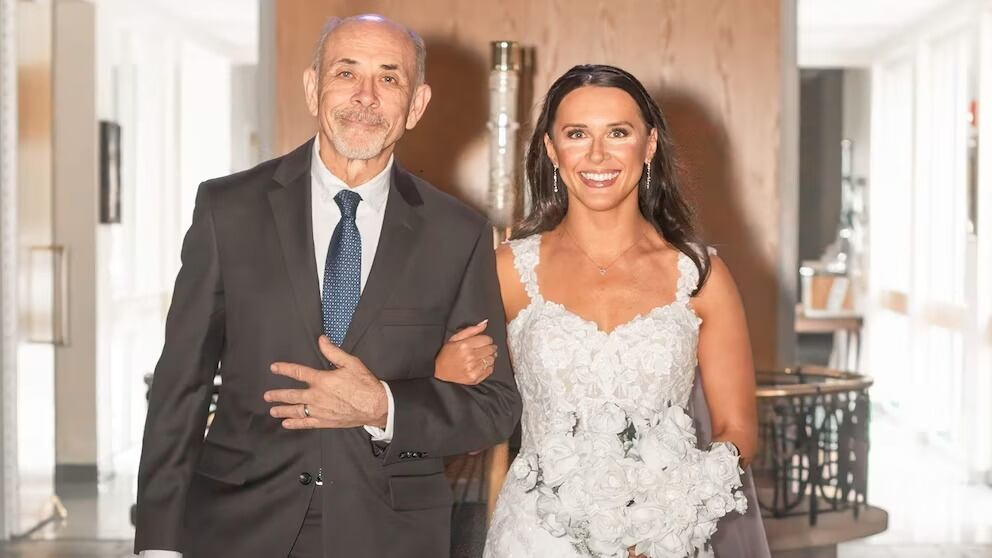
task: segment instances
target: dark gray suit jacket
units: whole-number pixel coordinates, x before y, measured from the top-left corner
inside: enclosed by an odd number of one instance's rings
[[[315,344],[321,331],[320,300],[312,235],[310,170],[311,142],[288,154],[245,172],[206,182],[200,187],[167,322],[165,346],[153,379],[139,473],[135,549],[181,550],[186,558],[270,558],[288,556],[315,488],[313,477],[323,467],[322,505],[326,557],[445,557],[449,552],[451,491],[442,471],[442,457],[491,446],[509,436],[520,415],[520,402],[507,357],[504,314],[497,280],[491,228],[484,217],[395,165],[380,240],[372,269],[342,348],[357,357],[390,386],[395,402],[394,437],[386,449],[375,448],[363,428],[288,432],[270,414],[262,393],[271,389],[301,386],[268,370],[273,361],[298,362],[321,370],[330,368]],[[492,376],[478,386],[462,386],[434,380],[434,356],[450,333],[485,319],[500,353]],[[213,377],[219,372],[222,378],[217,413],[207,436],[203,438]]]

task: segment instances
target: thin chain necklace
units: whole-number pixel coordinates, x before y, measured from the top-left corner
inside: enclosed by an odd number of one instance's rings
[[[562,222],[562,228],[570,240],[597,269],[601,276],[605,276],[609,268],[611,267],[639,243],[643,234],[638,238],[629,246],[621,252],[612,260],[606,265],[601,265],[594,260],[589,254],[578,242],[573,236],[566,225]]]

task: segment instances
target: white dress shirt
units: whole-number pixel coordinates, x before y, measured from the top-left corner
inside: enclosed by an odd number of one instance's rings
[[[318,285],[322,291],[324,270],[331,237],[341,217],[340,209],[334,199],[339,192],[349,188],[345,182],[331,173],[320,159],[320,135],[315,136],[311,167],[312,226],[318,275]],[[364,290],[378,246],[389,190],[394,157],[390,157],[385,168],[378,174],[366,182],[350,189],[361,196],[362,200],[357,207],[356,223],[361,239],[361,269],[360,290]],[[392,440],[394,404],[392,395],[387,383],[381,382],[386,391],[388,407],[386,430],[371,426],[364,427],[375,441],[388,442]]]
[[[314,140],[311,171],[312,224],[317,272],[317,285],[321,293],[327,252],[333,232],[341,217],[340,210],[333,198],[337,193],[348,188],[347,184],[329,171],[320,158],[319,134]],[[390,184],[390,175],[393,165],[392,156],[383,171],[368,181],[351,189],[362,197],[357,209],[356,222],[362,241],[360,289],[364,290],[378,246]],[[387,384],[383,382],[387,397],[388,409],[387,423],[385,430],[372,426],[364,426],[374,441],[391,442],[393,431],[394,400]],[[140,558],[181,558],[181,553],[175,551],[157,550],[146,550],[139,553]]]

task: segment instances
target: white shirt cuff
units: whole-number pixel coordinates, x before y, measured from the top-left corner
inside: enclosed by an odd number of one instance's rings
[[[174,551],[160,550],[144,550],[139,553],[139,558],[182,558],[182,554],[178,552]]]
[[[392,439],[394,431],[394,400],[390,389],[387,383],[381,381],[386,393],[387,399],[387,420],[385,430],[374,426],[364,426],[365,430],[371,435],[372,441],[390,443]]]

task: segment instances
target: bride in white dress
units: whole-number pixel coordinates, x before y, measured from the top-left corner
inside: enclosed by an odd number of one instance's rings
[[[523,401],[521,452],[501,491],[488,535],[485,553],[486,558],[583,557],[589,553],[553,529],[538,514],[538,494],[524,458],[547,464],[549,437],[565,416],[575,417],[600,404],[614,404],[630,416],[688,405],[697,364],[711,415],[714,440],[731,443],[745,466],[755,452],[757,433],[754,374],[744,312],[733,280],[725,264],[698,242],[690,210],[678,191],[668,132],[660,109],[633,75],[611,66],[577,66],[558,79],[549,91],[528,152],[527,169],[533,209],[497,253],[497,269],[508,322],[508,348]],[[475,384],[491,364],[493,351],[481,325],[461,331],[443,348],[436,361],[439,379]],[[637,555],[625,543],[623,554]]]

